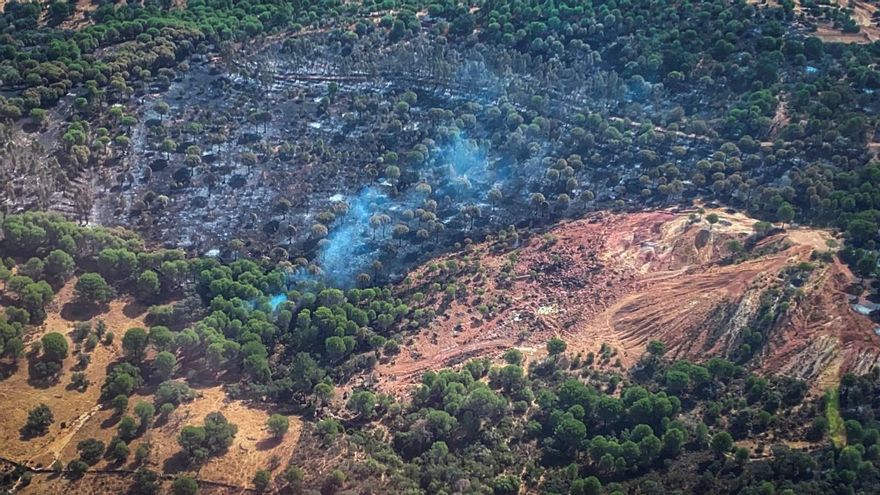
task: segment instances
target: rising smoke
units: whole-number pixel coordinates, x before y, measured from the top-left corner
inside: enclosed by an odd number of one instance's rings
[[[485,209],[488,190],[503,185],[496,170],[489,166],[485,146],[456,134],[449,143],[435,150],[423,165],[417,165],[424,179],[434,188],[430,195],[420,192],[413,185],[395,195],[393,185],[389,183],[364,188],[356,195],[347,200],[349,210],[332,228],[317,257],[326,281],[340,287],[352,287],[359,273],[370,273],[372,264],[386,253],[392,240],[386,235],[396,223],[403,222],[402,216],[404,211],[422,208],[429,197],[437,201],[440,206],[437,210],[438,221],[448,224],[456,218],[462,205],[473,205]],[[372,228],[370,219],[377,214],[388,215],[393,222],[380,230]],[[396,253],[397,258],[402,257],[402,253]]]

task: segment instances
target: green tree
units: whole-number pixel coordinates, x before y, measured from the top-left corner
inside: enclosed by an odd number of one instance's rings
[[[594,476],[589,476],[591,477],[577,479],[572,482],[570,491],[571,495],[602,495],[602,483]]]
[[[146,429],[150,424],[155,414],[155,407],[150,403],[146,401],[140,401],[135,405],[134,412],[139,419],[140,424],[139,426],[141,430]]]
[[[710,448],[718,455],[722,455],[730,452],[733,447],[734,443],[732,436],[725,431],[714,434],[710,441]]]
[[[556,444],[565,450],[576,450],[581,447],[586,437],[587,431],[584,423],[574,418],[569,417],[562,420],[555,429],[553,434]]]
[[[135,438],[136,438],[139,425],[137,421],[132,416],[124,416],[119,422],[117,430],[119,437],[125,441],[130,441]]]
[[[339,422],[331,418],[326,418],[319,421],[316,425],[316,432],[322,439],[325,445],[332,443],[338,436],[341,430],[341,426]]]
[[[19,298],[22,306],[30,315],[32,321],[42,321],[46,315],[45,308],[52,300],[54,293],[51,287],[46,281],[33,282],[27,277],[11,277],[9,283],[9,288],[19,293]],[[19,280],[28,281],[18,291],[16,288]]]
[[[178,475],[174,480],[172,484],[172,490],[174,495],[195,495],[198,490],[198,484],[196,480],[186,475]]]
[[[337,361],[345,357],[347,351],[344,339],[338,336],[330,336],[325,341],[325,349],[329,358],[334,361]]]
[[[178,443],[182,448],[185,454],[190,462],[198,462],[207,458],[208,452],[205,447],[206,439],[206,432],[204,427],[199,426],[187,425],[182,428],[177,439]]]
[[[517,477],[509,475],[499,475],[494,479],[492,487],[494,495],[514,495],[519,493],[520,489],[520,483]]]
[[[179,405],[194,399],[194,394],[191,388],[184,383],[173,381],[166,381],[157,388],[155,395],[155,403],[162,405],[168,403],[175,405]]]
[[[75,295],[80,304],[96,304],[100,305],[109,302],[114,296],[114,292],[104,279],[100,274],[90,272],[81,275],[75,286]]]
[[[63,335],[57,332],[51,332],[44,335],[41,340],[41,344],[43,351],[43,356],[46,360],[60,363],[68,356],[69,346],[67,340]]]
[[[167,351],[162,351],[156,355],[153,365],[155,370],[154,375],[158,380],[163,381],[167,380],[173,373],[177,364],[175,355]]]
[[[130,495],[154,495],[158,494],[161,487],[159,480],[159,476],[154,472],[141,466],[135,473],[134,482],[129,491]]]
[[[206,415],[205,422],[206,440],[208,451],[213,455],[218,455],[224,453],[231,445],[238,430],[237,426],[229,422],[222,413],[217,412],[213,412]]]
[[[137,277],[135,290],[138,298],[144,301],[149,301],[158,296],[161,290],[161,283],[157,273],[151,270],[146,270]]]
[[[109,448],[109,453],[113,459],[117,462],[121,463],[125,461],[128,457],[130,453],[130,449],[127,443],[121,439],[117,439],[112,445],[110,449]]]
[[[783,202],[778,208],[776,214],[777,218],[781,223],[784,229],[785,224],[791,221],[794,217],[795,213],[794,209],[791,204],[787,202]]]
[[[101,458],[105,451],[105,444],[97,439],[91,438],[79,442],[76,447],[81,460],[90,465],[96,464]]]
[[[140,465],[144,463],[149,457],[150,453],[150,443],[142,443],[135,449],[135,460],[136,464]]]
[[[69,474],[72,478],[77,479],[83,476],[87,472],[89,465],[84,462],[80,460],[75,460],[70,462],[67,466],[67,470]]]
[[[558,355],[564,353],[567,348],[567,344],[562,339],[556,338],[551,338],[547,343],[547,349],[548,353],[552,356]]]
[[[151,344],[159,351],[168,350],[172,348],[175,337],[171,330],[164,326],[154,326],[150,328],[148,337]]]
[[[102,400],[111,400],[118,395],[130,395],[142,382],[139,371],[140,370],[129,363],[118,363],[113,367],[108,375],[102,388]]]
[[[48,430],[49,426],[54,422],[54,416],[50,408],[46,405],[41,403],[36,407],[30,410],[29,410],[24,430],[25,434],[29,436],[37,436],[45,434]]]
[[[716,213],[711,213],[705,216],[707,221],[710,225],[710,229],[719,221],[719,217]]]
[[[45,271],[48,276],[60,280],[65,280],[74,273],[75,266],[74,258],[64,251],[56,249],[50,252],[46,258],[45,267]]]
[[[262,492],[266,490],[269,485],[271,480],[271,476],[269,472],[265,470],[258,470],[255,474],[252,481],[255,487],[258,492]]]
[[[283,474],[284,480],[295,490],[297,490],[301,484],[304,478],[304,473],[302,469],[293,465],[289,465]]]
[[[128,397],[123,394],[119,394],[112,399],[112,405],[115,410],[117,414],[123,414],[126,410],[128,406]]]
[[[666,351],[666,345],[662,341],[656,340],[652,340],[648,342],[646,349],[649,354],[655,358],[659,358],[663,356]]]
[[[666,385],[672,393],[677,394],[686,390],[689,385],[689,376],[684,372],[677,370],[668,370],[666,373],[664,378]]]
[[[143,328],[135,327],[133,328],[129,328],[125,333],[122,340],[122,347],[127,357],[137,362],[141,361],[143,358],[147,347],[148,339],[147,333]]]
[[[352,393],[347,404],[347,408],[362,418],[367,419],[371,418],[375,412],[376,404],[376,396],[372,392],[363,390]]]
[[[523,358],[523,353],[517,349],[513,348],[506,351],[503,357],[505,361],[509,364],[514,365],[518,365],[522,364]]]

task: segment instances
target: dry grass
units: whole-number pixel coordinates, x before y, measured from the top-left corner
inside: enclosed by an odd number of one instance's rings
[[[238,432],[231,447],[225,455],[212,459],[197,472],[199,478],[242,486],[249,485],[257,470],[273,468],[271,461],[274,456],[281,464],[275,468],[283,469],[293,454],[299,439],[302,424],[297,417],[290,417],[290,431],[279,441],[272,439],[265,426],[271,412],[252,407],[241,401],[227,399],[226,393],[218,386],[199,390],[199,398],[178,408],[171,416],[166,424],[148,431],[143,440],[153,445],[150,462],[165,472],[171,473],[183,468],[175,457],[180,450],[176,440],[177,435],[182,427],[189,424],[202,424],[205,416],[212,412],[219,411],[232,423],[238,425]],[[274,475],[278,469],[272,469]]]
[[[841,43],[868,44],[880,39],[880,27],[873,23],[872,16],[878,7],[865,0],[835,0],[841,8],[852,8],[851,15],[861,30],[857,33],[846,33],[823,20],[814,19],[818,24],[815,31],[809,34],[830,43]],[[747,3],[760,7],[779,8],[781,4],[776,0],[747,0]],[[800,1],[795,0],[795,14],[801,14],[805,13]]]
[[[26,345],[39,340],[45,333],[58,332],[68,336],[71,354],[63,364],[63,370],[56,382],[48,385],[30,382],[27,359],[20,359],[17,371],[0,383],[0,396],[4,414],[0,415],[0,452],[3,456],[37,465],[49,465],[65,448],[82,420],[95,412],[101,385],[106,375],[107,366],[121,357],[122,353],[119,337],[109,346],[99,345],[90,353],[91,361],[85,372],[91,383],[85,392],[68,389],[75,359],[69,334],[77,321],[103,319],[110,330],[118,337],[128,328],[135,326],[143,326],[143,316],[126,316],[132,306],[128,300],[113,301],[105,313],[86,318],[69,315],[73,297],[73,288],[77,279],[72,279],[59,290],[43,324],[26,334]],[[27,411],[43,402],[53,411],[55,421],[46,435],[28,440],[21,438],[19,431],[26,421]]]
[[[298,442],[302,424],[297,417],[290,417],[290,431],[279,441],[272,439],[265,426],[270,415],[269,411],[252,407],[241,401],[229,400],[219,385],[197,390],[197,399],[181,406],[168,417],[146,431],[144,435],[132,441],[129,446],[132,452],[141,444],[146,442],[151,445],[151,453],[146,464],[155,471],[167,474],[185,472],[200,479],[244,487],[248,486],[256,471],[267,468],[275,473],[285,467],[288,460],[292,457]],[[215,458],[197,468],[187,466],[180,455],[180,448],[177,442],[177,436],[182,427],[188,425],[201,425],[206,415],[215,411],[220,412],[231,422],[238,426],[238,432],[230,449],[222,456]],[[66,462],[77,458],[76,443],[89,438],[96,438],[108,443],[115,434],[120,417],[111,410],[100,410],[84,424],[62,452],[61,459]],[[119,466],[104,459],[94,467],[101,469],[135,469],[132,456],[127,463]],[[130,397],[128,414],[133,416],[133,409],[138,400],[153,401],[152,395],[134,395]],[[273,466],[272,458],[277,459],[277,465]]]

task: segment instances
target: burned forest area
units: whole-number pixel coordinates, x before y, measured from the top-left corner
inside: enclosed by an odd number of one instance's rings
[[[880,18],[877,0],[709,0],[699,3],[643,0],[296,0],[0,0],[0,493],[93,495],[296,494],[608,494],[868,495],[880,492]]]

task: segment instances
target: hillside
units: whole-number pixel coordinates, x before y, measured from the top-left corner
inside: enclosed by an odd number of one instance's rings
[[[51,331],[66,335],[71,348],[81,348],[85,343],[74,336],[75,325],[85,323],[94,326],[100,321],[118,337],[109,344],[102,342],[92,351],[84,350],[90,358],[86,368],[79,365],[73,354],[64,361],[61,371],[49,380],[36,379],[30,365],[4,366],[9,375],[3,378],[0,396],[4,405],[4,414],[0,426],[0,459],[25,465],[36,470],[34,480],[17,492],[28,494],[61,493],[119,493],[128,487],[136,466],[152,466],[171,480],[176,474],[192,472],[180,456],[176,438],[184,424],[202,421],[209,412],[218,411],[239,426],[239,433],[226,454],[200,467],[196,477],[205,489],[201,493],[237,493],[248,489],[248,483],[257,471],[271,465],[270,458],[289,458],[294,454],[300,431],[299,419],[292,416],[290,430],[284,438],[276,441],[267,433],[265,425],[270,413],[263,408],[229,398],[219,385],[202,385],[195,390],[195,397],[168,415],[158,419],[154,427],[127,444],[132,453],[141,445],[150,445],[149,456],[142,462],[118,462],[112,459],[101,459],[79,482],[72,484],[52,473],[51,466],[56,460],[65,465],[78,458],[77,443],[92,438],[111,444],[123,415],[136,417],[135,404],[155,401],[156,385],[144,387],[130,397],[128,406],[122,414],[100,400],[101,388],[112,365],[125,358],[120,338],[128,328],[145,327],[146,308],[131,298],[121,298],[110,302],[102,311],[82,313],[74,309],[82,306],[73,298],[77,278],[71,278],[58,292],[53,303],[48,307],[45,321],[26,335],[24,341],[29,347]],[[40,404],[47,404],[54,413],[55,421],[46,434],[32,439],[20,432],[29,411]],[[80,391],[70,383],[72,373],[84,369],[90,385]]]
[[[805,379],[819,392],[847,372],[865,373],[880,359],[880,337],[873,331],[878,325],[852,309],[849,296],[856,281],[850,270],[830,255],[833,238],[828,231],[805,228],[774,230],[759,238],[752,228],[756,221],[738,213],[707,209],[706,215],[717,214],[719,222],[711,226],[702,216],[692,220],[688,212],[661,211],[630,214],[601,213],[553,227],[542,235],[533,235],[510,249],[498,240],[481,243],[428,264],[442,266],[450,259],[462,265],[460,274],[422,268],[411,275],[407,290],[431,293],[432,283],[455,284],[461,293],[453,300],[435,291],[426,304],[439,314],[429,327],[411,338],[401,356],[377,369],[377,376],[390,388],[399,379],[402,387],[425,371],[480,355],[493,355],[513,345],[528,352],[552,337],[564,338],[574,352],[599,354],[604,346],[610,346],[610,363],[625,370],[638,361],[650,339],[665,342],[671,357],[701,360],[717,355],[748,363],[752,368],[770,373],[782,373]],[[743,246],[742,251],[730,252],[731,240]],[[753,349],[744,353],[742,344],[757,340]],[[485,313],[480,310],[483,303],[492,308]],[[745,334],[760,331],[760,338]]]
[[[0,0],[0,495],[58,493],[74,495],[374,495],[874,495],[880,492],[880,25],[880,0],[703,0],[695,2],[636,0]]]

